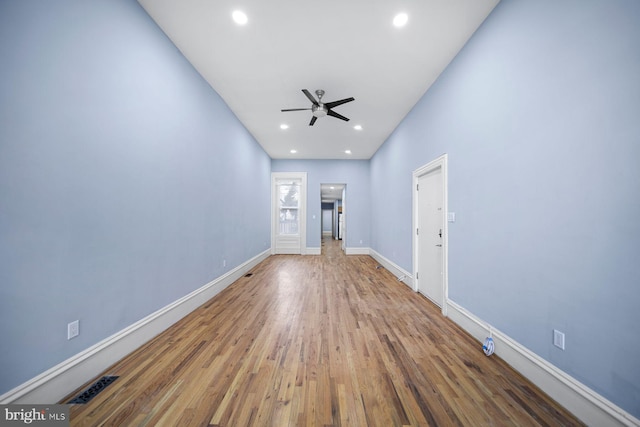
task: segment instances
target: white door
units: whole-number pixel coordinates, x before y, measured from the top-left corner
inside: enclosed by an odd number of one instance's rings
[[[444,307],[446,291],[446,264],[445,259],[446,253],[445,222],[446,202],[443,172],[443,166],[444,160],[431,164],[414,173],[415,191],[415,202],[416,210],[414,214],[415,229],[415,257],[414,261],[416,266],[416,290],[424,295],[440,307]]]
[[[306,236],[305,229],[306,217],[305,213],[306,199],[306,173],[272,173],[272,204],[273,208],[272,231],[272,254],[306,254]]]

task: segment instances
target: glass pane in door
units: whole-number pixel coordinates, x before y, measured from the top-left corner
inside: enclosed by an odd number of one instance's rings
[[[296,182],[290,182],[286,183],[278,184],[279,198],[279,234],[294,235],[299,233],[299,207],[300,183]]]

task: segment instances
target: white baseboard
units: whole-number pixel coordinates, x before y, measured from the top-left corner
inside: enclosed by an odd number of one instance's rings
[[[362,247],[346,247],[345,250],[345,254],[348,255],[370,255],[370,248]]]
[[[55,403],[87,382],[124,357],[168,328],[216,295],[245,274],[270,255],[271,249],[268,249],[218,278],[98,343],[55,366],[32,379],[0,396],[0,404],[18,403],[35,404]]]
[[[503,333],[489,325],[456,303],[451,300],[447,300],[447,316],[469,333],[482,344],[491,331],[495,346],[495,353],[582,421],[591,426],[640,426],[640,420],[589,388]]]
[[[308,255],[321,255],[321,248],[319,247],[307,247],[306,250],[305,254]]]
[[[412,274],[409,273],[403,269],[374,250],[370,249],[369,255],[373,257],[376,261],[400,280],[412,289],[414,288],[413,278]]]

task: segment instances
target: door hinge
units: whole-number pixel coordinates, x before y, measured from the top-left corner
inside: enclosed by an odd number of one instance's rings
[[[416,184],[416,191],[419,191],[419,184]]]
[[[420,273],[416,272],[416,277],[417,281],[419,278],[419,274]]]
[[[419,235],[419,228],[416,228],[416,234]]]

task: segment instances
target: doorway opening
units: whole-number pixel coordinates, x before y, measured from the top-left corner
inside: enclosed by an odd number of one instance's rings
[[[340,241],[340,248],[344,251],[346,239],[346,212],[345,208],[346,190],[346,184],[341,183],[335,184],[321,184],[320,192],[322,213],[321,218],[321,240],[324,246],[325,239]]]

